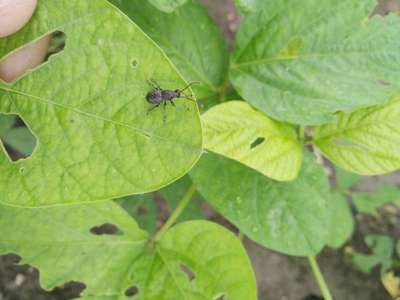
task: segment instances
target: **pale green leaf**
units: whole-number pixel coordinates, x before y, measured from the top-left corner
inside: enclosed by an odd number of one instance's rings
[[[249,238],[268,248],[288,254],[301,256],[317,254],[325,244],[328,232],[329,221],[329,206],[327,201],[330,196],[328,182],[321,167],[316,164],[310,153],[305,153],[305,159],[301,173],[295,181],[285,183],[274,181],[251,169],[233,160],[211,153],[203,155],[200,161],[190,173],[190,175],[199,191],[203,196],[215,209],[236,226]]]
[[[371,192],[356,192],[352,193],[352,199],[356,207],[360,212],[364,213],[373,214],[377,214],[377,209],[385,204],[391,203],[400,207],[400,188],[394,186],[386,185],[378,187],[375,191]]]
[[[316,0],[293,0],[271,1],[258,0],[255,12],[246,14],[237,36],[237,41],[231,73],[233,84],[243,98],[275,119],[306,125],[326,123],[332,121],[334,112],[355,110],[364,107],[381,103],[400,91],[399,70],[400,58],[400,40],[398,36],[400,29],[400,18],[393,14],[385,17],[377,16],[369,18],[376,4],[376,0],[345,0],[341,1],[333,0],[320,1]]]
[[[137,24],[162,48],[184,76],[187,81],[192,82],[196,81],[201,83],[192,87],[197,96],[201,109],[206,109],[212,104],[216,102],[211,99],[217,97],[221,90],[221,86],[225,84],[224,80],[227,76],[229,57],[228,49],[219,30],[209,15],[206,9],[196,0],[190,0],[184,5],[180,7],[172,13],[168,14],[157,11],[149,4],[141,0],[111,0]]]
[[[71,280],[80,281],[86,285],[82,299],[100,300],[129,299],[124,293],[129,287],[136,286],[138,290],[135,300],[162,300],[215,299],[221,295],[231,300],[256,300],[256,289],[255,280],[249,260],[243,247],[235,235],[219,225],[204,221],[195,221],[178,224],[171,229],[156,243],[147,240],[147,234],[139,229],[134,221],[114,202],[102,202],[89,205],[77,205],[32,209],[25,209],[2,206],[0,210],[0,225],[2,232],[0,239],[0,254],[15,253],[23,258],[21,263],[35,266],[40,272],[40,283],[43,288],[50,289]],[[97,226],[107,223],[117,225],[120,231],[118,235],[93,235],[90,230],[93,226]],[[193,273],[195,278],[191,281],[182,269],[183,265]]]
[[[152,5],[162,11],[167,12],[165,13],[170,13],[172,12],[180,6],[186,3],[187,0],[148,0]],[[143,2],[145,1],[141,0],[142,4]],[[121,0],[116,0],[119,1]]]
[[[400,168],[400,153],[399,149],[400,139],[400,98],[397,97],[385,104],[359,110],[352,113],[338,113],[337,119],[334,123],[314,128],[314,142],[326,156],[336,164],[349,171],[364,175],[373,175],[386,173]]]
[[[330,197],[328,197],[329,214],[329,218],[330,222],[327,240],[327,245],[333,248],[339,248],[350,238],[354,228],[354,220],[349,206],[345,197],[338,193],[332,193]]]
[[[3,195],[2,202],[22,206],[34,206],[94,201],[114,198],[129,194],[140,193],[158,189],[174,181],[185,174],[197,160],[201,152],[201,127],[197,108],[194,102],[182,100],[175,101],[184,109],[174,109],[171,105],[166,108],[166,123],[163,122],[164,109],[158,109],[146,114],[151,105],[144,99],[151,88],[146,81],[150,79],[161,81],[168,79],[170,83],[163,86],[168,89],[180,88],[186,85],[163,52],[131,21],[105,0],[88,1],[44,0],[38,2],[38,8],[30,23],[16,34],[0,41],[0,57],[32,40],[55,30],[66,33],[66,47],[62,52],[54,56],[45,64],[24,76],[12,85],[0,84],[0,112],[20,114],[38,138],[38,146],[31,158],[12,164],[5,154],[0,154],[0,189]]]
[[[302,159],[302,146],[299,142],[296,132],[290,125],[270,119],[266,115],[255,110],[245,102],[239,101],[230,101],[214,107],[201,116],[204,129],[204,147],[214,152],[238,161],[250,167],[271,178],[282,181],[286,181],[293,180],[298,174],[301,167]]]

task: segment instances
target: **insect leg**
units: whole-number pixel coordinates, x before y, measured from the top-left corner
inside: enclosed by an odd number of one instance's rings
[[[151,111],[160,106],[161,103],[160,103],[156,105],[155,105],[149,109],[148,109],[147,113],[148,115]]]
[[[172,106],[176,107],[175,102],[174,104],[173,100],[169,101],[171,102]]]
[[[166,109],[167,101],[164,101],[163,110],[163,123],[167,122],[166,121]]]
[[[146,81],[149,85],[155,89],[160,90],[162,90],[158,83],[156,82],[152,79],[150,79],[146,80]]]

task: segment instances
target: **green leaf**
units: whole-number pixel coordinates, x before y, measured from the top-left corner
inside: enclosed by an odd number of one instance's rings
[[[400,189],[395,186],[386,185],[384,186],[378,187],[375,191],[371,192],[360,192],[352,193],[352,198],[355,205],[359,211],[364,213],[373,214],[373,215],[377,214],[377,209],[387,203],[392,203],[400,208]]]
[[[268,248],[292,255],[304,256],[317,254],[324,245],[328,234],[329,216],[327,199],[329,195],[329,187],[327,179],[321,167],[315,163],[311,153],[305,153],[305,159],[302,170],[298,178],[290,183],[276,182],[237,162],[215,154],[209,153],[203,155],[200,161],[192,171],[190,175],[199,191],[210,204],[220,213],[240,229],[246,236]]]
[[[344,191],[345,191],[353,187],[358,184],[358,183],[361,179],[361,177],[357,174],[352,173],[338,167],[335,168],[336,183],[339,190]]]
[[[125,195],[156,190],[178,179],[191,169],[201,153],[201,127],[196,103],[183,100],[176,100],[184,109],[174,109],[171,105],[166,108],[167,121],[163,123],[163,109],[153,110],[148,116],[147,112],[151,105],[144,99],[151,88],[146,81],[150,78],[161,81],[168,79],[171,83],[164,87],[170,89],[187,85],[165,55],[138,27],[105,0],[92,1],[42,0],[29,24],[16,34],[0,41],[0,57],[12,50],[49,32],[57,30],[66,33],[66,46],[63,52],[51,57],[49,61],[9,86],[2,84],[0,88],[0,112],[20,114],[38,138],[38,146],[31,158],[12,164],[4,154],[0,154],[0,189],[3,195],[1,202],[21,206],[35,206],[84,202],[116,198]]]
[[[241,14],[243,14],[243,15],[247,13],[256,11],[257,7],[261,4],[259,0],[235,0],[235,4]]]
[[[202,121],[204,128],[204,147],[214,152],[236,160],[250,167],[271,178],[282,181],[286,181],[293,180],[298,174],[301,167],[302,159],[302,146],[299,142],[295,130],[287,124],[275,121],[269,118],[265,115],[255,110],[245,102],[239,101],[230,101],[214,107],[205,113],[202,117]]]
[[[367,0],[357,1],[351,0],[335,1],[304,0],[266,1],[258,0],[256,10],[252,13],[246,14],[238,33],[231,74],[232,82],[243,98],[275,119],[306,125],[327,123],[333,120],[333,113],[343,110],[348,111],[381,103],[400,91],[399,71],[394,66],[400,65],[400,40],[397,35],[400,30],[400,18],[393,14],[386,17],[376,16],[369,18],[376,4],[376,0]]]
[[[165,13],[170,13],[177,9],[180,6],[186,3],[187,0],[148,0],[152,5],[162,11],[167,12]]]
[[[400,125],[400,97],[398,96],[385,104],[367,108],[351,113],[339,113],[337,119],[334,123],[314,128],[314,142],[326,156],[336,164],[349,171],[364,175],[371,175],[382,174],[393,171],[400,168],[400,152],[398,146],[400,143],[400,132],[398,128]]]
[[[32,134],[27,127],[17,127],[10,130],[2,136],[3,142],[5,143],[22,154],[27,156],[31,155],[34,148],[36,144],[36,139]]]
[[[197,81],[201,83],[193,86],[193,89],[199,99],[200,106],[203,110],[211,105],[216,101],[211,101],[220,91],[221,86],[225,85],[224,81],[227,76],[229,58],[229,54],[225,43],[219,30],[209,15],[206,9],[197,0],[190,0],[184,5],[180,7],[172,13],[168,14],[157,11],[149,4],[141,0],[113,0],[113,2],[149,35],[162,48],[184,76],[187,81],[192,82]],[[174,88],[179,88],[182,86],[177,86]]]
[[[147,193],[149,194],[129,196],[113,200],[118,204],[131,216],[135,219],[141,228],[152,234],[156,233],[156,207],[154,202],[152,198],[152,193]]]
[[[373,267],[379,264],[381,265],[381,274],[385,274],[391,267],[393,262],[392,260],[393,252],[393,242],[390,237],[382,235],[368,235],[365,239],[366,244],[371,248],[373,254],[369,255],[358,253],[354,253],[352,260],[355,265],[364,273],[370,273]]]
[[[188,175],[187,175],[170,185],[166,187],[160,191],[164,198],[167,202],[172,211],[177,207],[181,199],[182,199],[193,183]],[[202,201],[202,198],[197,191],[193,196],[188,204],[185,208],[181,215],[179,216],[178,221],[181,222],[189,220],[204,219],[204,216],[201,210],[200,205]]]
[[[197,221],[178,224],[168,231],[157,244],[147,241],[147,234],[138,228],[134,220],[113,202],[109,201],[88,205],[76,205],[34,209],[25,209],[3,206],[0,210],[0,225],[2,232],[0,239],[0,253],[15,253],[22,257],[22,263],[31,265],[39,269],[41,286],[47,290],[71,280],[83,282],[86,286],[82,299],[129,299],[124,293],[130,286],[137,286],[138,292],[137,299],[150,300],[161,300],[214,299],[223,294],[229,300],[256,300],[256,289],[255,280],[249,260],[243,247],[235,235],[219,225],[204,221]],[[116,224],[120,231],[118,235],[94,235],[89,230],[104,223]],[[191,282],[181,269],[182,265],[192,271],[195,277]]]
[[[333,193],[331,197],[328,197],[329,211],[329,216],[330,224],[329,228],[327,241],[327,245],[333,248],[339,248],[351,237],[354,227],[354,220],[349,206],[345,197],[338,193]]]
[[[3,138],[4,134],[10,130],[14,124],[16,120],[16,118],[14,115],[10,115],[0,114],[0,138]]]

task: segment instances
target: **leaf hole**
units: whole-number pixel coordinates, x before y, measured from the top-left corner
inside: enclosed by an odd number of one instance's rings
[[[10,160],[10,161],[15,162],[21,159],[25,159],[31,156],[35,149],[37,144],[36,138],[30,129],[26,124],[22,118],[15,114],[4,114],[0,113],[0,139],[4,149]],[[23,174],[24,170],[25,169],[21,168],[19,173]]]
[[[6,82],[11,83],[22,77],[33,69],[36,69],[45,63],[51,56],[60,52],[65,48],[66,35],[60,31],[55,31],[44,36],[7,55],[4,59],[0,61],[0,78]]]
[[[183,264],[180,264],[180,269],[187,277],[189,281],[193,281],[195,278],[195,273],[187,266]]]
[[[250,146],[250,149],[252,149],[258,146],[264,142],[265,140],[265,138],[263,137],[259,137],[253,141]]]
[[[60,31],[56,31],[51,34],[52,36],[49,46],[49,48],[47,52],[46,61],[48,60],[50,56],[54,55],[63,51],[65,47],[66,43],[66,35],[64,32]]]
[[[55,287],[50,291],[42,289],[40,285],[40,271],[28,264],[19,264],[21,260],[21,257],[12,253],[4,255],[0,255],[0,270],[1,286],[7,288],[2,290],[0,286],[0,299],[2,295],[6,299],[20,299],[22,294],[27,299],[34,299],[38,298],[43,299],[58,299],[63,300],[80,298],[82,291],[87,287],[84,283],[76,281],[69,281]]]
[[[90,230],[91,233],[95,235],[123,235],[123,231],[120,230],[116,225],[109,223],[104,223],[104,224],[97,226],[92,227]]]
[[[50,291],[50,294],[54,296],[54,298],[59,299],[74,299],[80,297],[81,293],[86,289],[86,285],[84,283],[77,281],[69,281],[59,286],[57,286]]]
[[[125,295],[128,297],[132,297],[136,296],[139,292],[139,290],[137,286],[132,286],[127,289],[126,288]]]

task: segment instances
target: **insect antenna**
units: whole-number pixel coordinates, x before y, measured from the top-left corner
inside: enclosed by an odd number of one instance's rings
[[[196,84],[200,84],[200,82],[198,81],[193,81],[195,82],[190,82],[187,86],[180,90],[180,92],[182,92],[189,88],[191,85]]]

